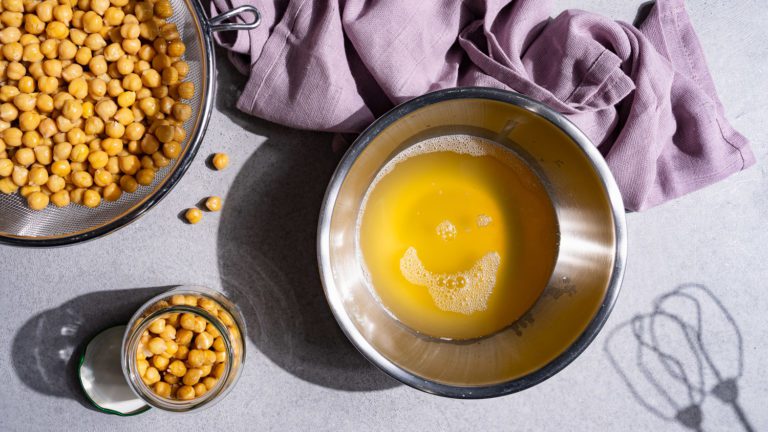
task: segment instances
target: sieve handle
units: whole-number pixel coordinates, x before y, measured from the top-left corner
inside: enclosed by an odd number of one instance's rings
[[[211,32],[242,30],[249,30],[257,28],[261,21],[261,15],[256,7],[249,5],[244,5],[228,11],[211,18],[208,21],[209,28]],[[253,17],[252,21],[241,23],[225,22],[226,20],[244,13],[251,13]]]

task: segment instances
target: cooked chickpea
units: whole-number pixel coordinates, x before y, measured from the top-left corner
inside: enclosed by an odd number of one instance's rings
[[[211,196],[206,200],[205,204],[206,208],[210,211],[215,212],[219,211],[221,208],[221,198],[217,196]]]
[[[155,175],[155,171],[151,169],[142,169],[137,172],[136,176],[136,180],[138,184],[145,186],[151,185]]]
[[[182,82],[178,87],[177,91],[180,98],[185,99],[191,99],[194,95],[194,84],[190,82]]]
[[[223,170],[228,166],[229,160],[227,153],[216,153],[213,155],[212,162],[213,166],[218,170]]]
[[[176,398],[180,400],[190,400],[195,398],[195,391],[192,386],[188,385],[184,385],[179,388],[176,393]]]
[[[91,189],[86,189],[83,195],[82,201],[83,205],[87,207],[92,208],[98,207],[101,203],[101,196],[98,191]]]
[[[33,192],[27,196],[27,203],[30,209],[35,210],[42,210],[48,206],[50,200],[48,196],[44,193],[37,191],[39,192]]]
[[[104,168],[107,164],[109,158],[109,154],[101,149],[96,151],[92,152],[88,155],[88,161],[91,167],[95,169]]]
[[[204,331],[195,336],[195,342],[194,340],[195,346],[198,350],[208,350],[212,346],[213,342],[213,336]]]
[[[152,359],[152,365],[160,371],[163,371],[167,369],[169,363],[169,359],[168,358],[161,355],[155,355]]]
[[[51,172],[55,175],[62,177],[66,177],[71,172],[71,168],[70,163],[66,160],[59,160],[51,163]]]
[[[119,184],[122,190],[126,192],[131,193],[135,192],[138,188],[138,184],[135,178],[131,175],[125,175],[120,178]]]
[[[158,333],[164,340],[169,341],[175,340],[176,336],[176,328],[169,323],[169,325],[164,325],[163,329]],[[175,353],[178,346],[177,344],[175,350],[174,348],[173,353]],[[176,342],[173,343],[176,344]]]
[[[50,202],[54,204],[55,206],[60,207],[65,207],[69,205],[71,201],[69,192],[65,190],[61,190],[54,193],[50,196]]]
[[[149,351],[154,355],[158,355],[162,353],[166,350],[166,343],[161,337],[155,337],[149,340],[148,347]]]
[[[150,386],[160,381],[160,375],[158,370],[154,366],[149,366],[146,370],[142,377],[143,382],[149,386]]]
[[[166,398],[170,398],[171,394],[171,386],[167,382],[159,381],[154,384],[153,389],[158,396]]]
[[[30,148],[22,148],[17,150],[14,156],[14,158],[17,164],[27,167],[35,162],[35,158],[34,151]]]
[[[189,224],[197,224],[202,218],[202,213],[199,209],[195,208],[189,208],[185,213],[185,217]]]
[[[46,145],[35,146],[33,150],[37,161],[40,165],[46,166],[51,165],[52,161],[52,148]]]
[[[47,170],[43,167],[37,166],[30,169],[28,176],[28,181],[30,185],[43,186],[48,180],[49,176]]]

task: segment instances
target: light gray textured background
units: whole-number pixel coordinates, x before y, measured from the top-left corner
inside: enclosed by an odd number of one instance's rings
[[[294,131],[242,115],[233,108],[241,80],[219,54],[219,87],[215,110],[199,156],[175,190],[139,221],[105,238],[78,246],[45,251],[0,247],[1,281],[0,324],[0,431],[74,430],[87,431],[156,430],[169,425],[175,430],[460,430],[470,429],[543,431],[598,430],[686,430],[680,424],[658,418],[637,403],[608,361],[604,349],[606,331],[565,371],[536,387],[508,397],[479,401],[456,401],[427,395],[398,384],[366,363],[341,336],[324,303],[316,271],[314,241],[316,217],[324,188],[339,156],[329,150],[330,135]],[[766,163],[768,72],[768,11],[763,0],[690,0],[688,6],[730,120],[752,141],[758,165],[709,188],[650,211],[629,215],[629,262],[621,296],[605,330],[611,330],[635,314],[648,311],[654,298],[686,281],[706,284],[731,311],[743,335],[745,359],[739,399],[755,430],[768,430],[767,320],[765,219],[768,214]],[[160,287],[184,283],[203,284],[232,293],[244,308],[250,329],[249,355],[241,381],[227,399],[202,413],[174,415],[155,410],[129,419],[106,415],[85,407],[71,377],[73,349],[98,328],[124,320]],[[556,8],[577,7],[631,22],[638,4],[634,1],[560,0]],[[178,213],[211,193],[225,197],[222,214],[207,214],[197,227],[179,222]],[[705,431],[743,430],[731,411],[710,397],[703,406]],[[227,151],[233,163],[225,172],[214,172],[204,166],[204,157],[215,151]],[[734,340],[722,337],[711,347],[732,346]],[[650,403],[669,406],[665,400],[656,396]]]

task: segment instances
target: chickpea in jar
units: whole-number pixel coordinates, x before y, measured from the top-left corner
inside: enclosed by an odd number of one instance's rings
[[[190,68],[184,59],[187,48],[179,36],[179,29],[168,20],[175,12],[169,0],[101,0],[62,2],[10,0],[2,2],[3,20],[0,32],[0,119],[4,128],[0,131],[0,194],[22,193],[30,209],[43,210],[51,205],[58,207],[81,205],[93,208],[152,184],[158,171],[183,154],[184,124],[194,113],[187,101],[195,97],[195,85],[186,79]]]
[[[188,306],[201,310],[218,320],[218,327],[200,315],[192,312],[168,313],[154,319],[146,328],[141,336],[136,352],[136,368],[142,382],[159,397],[172,400],[187,401],[202,397],[215,387],[226,372],[227,363],[230,358],[227,352],[237,352],[239,331],[233,317],[215,301],[204,296],[177,294],[162,302],[167,306]],[[219,331],[222,326],[226,334]]]

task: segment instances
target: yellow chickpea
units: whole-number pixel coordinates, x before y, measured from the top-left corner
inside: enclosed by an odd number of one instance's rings
[[[124,91],[121,84],[121,81],[117,79],[111,79],[107,84],[107,93],[110,97],[115,98],[119,95]]]
[[[41,192],[33,192],[27,196],[27,204],[31,210],[42,210],[48,206],[50,200],[48,196]]]
[[[33,149],[37,162],[45,166],[51,165],[52,161],[52,148],[46,145],[40,145]]]
[[[192,111],[191,107],[187,104],[183,103],[175,103],[172,108],[172,112],[175,119],[182,123],[189,119],[192,115]]]
[[[31,165],[31,164],[35,162],[35,157],[33,149],[29,148],[21,148],[14,153],[14,158],[17,164],[27,167]]]
[[[160,337],[167,341],[175,340],[176,336],[176,328],[172,325],[169,324],[164,326],[162,330],[158,333]],[[178,346],[176,346],[177,350]],[[175,354],[175,349],[174,352]]]
[[[174,141],[170,141],[163,144],[163,156],[169,159],[174,159],[178,158],[181,152],[181,146],[178,142]]]
[[[132,91],[124,91],[117,96],[117,101],[119,106],[123,107],[127,107],[132,106],[136,99],[136,93]]]
[[[108,161],[109,157],[108,153],[102,150],[98,150],[93,152],[88,155],[88,160],[91,166],[95,169],[97,169],[105,167]]]
[[[124,135],[125,131],[125,127],[121,124],[115,120],[111,120],[106,123],[105,128],[105,132],[109,137],[114,138],[120,138]]]
[[[105,124],[103,120],[99,117],[94,116],[87,119],[85,123],[85,133],[89,135],[97,135],[103,132],[105,128]]]
[[[36,84],[34,78],[28,76],[24,76],[18,81],[17,86],[22,93],[32,93],[35,89]]]
[[[227,153],[216,153],[213,155],[212,162],[213,166],[218,170],[223,170],[228,166],[229,160]]]
[[[191,400],[195,398],[195,391],[192,386],[186,385],[179,387],[176,393],[176,398],[179,400]]]
[[[179,79],[178,71],[174,67],[169,66],[162,69],[161,82],[165,85],[174,85],[178,83]]]
[[[215,212],[219,211],[221,208],[221,198],[217,196],[211,196],[206,200],[205,204],[206,208],[210,211]]]
[[[202,371],[198,368],[192,368],[187,370],[187,372],[182,379],[182,382],[186,385],[190,386],[198,383],[202,376]]]
[[[33,130],[34,131],[27,131],[23,133],[22,139],[22,143],[26,146],[32,148],[42,144],[43,140],[42,136],[38,132]]]
[[[67,82],[71,81],[82,76],[83,72],[82,66],[76,63],[74,63],[69,65],[62,70],[62,78]]]
[[[82,200],[82,204],[87,207],[92,208],[98,207],[101,203],[101,195],[96,190],[88,189],[84,192]]]
[[[1,160],[0,158],[0,177],[6,177],[10,176],[13,170],[14,165],[12,160],[6,158],[2,158]],[[16,157],[17,159],[18,157],[18,151]]]
[[[167,382],[161,381],[157,381],[152,388],[155,393],[159,396],[165,398],[171,398],[171,386]]]
[[[59,41],[56,39],[47,39],[40,44],[40,50],[46,59],[54,59],[58,54],[58,47]]]
[[[152,69],[148,69],[141,73],[141,78],[143,85],[149,88],[154,88],[160,85],[161,79],[160,74],[156,70]]]
[[[93,186],[93,177],[89,172],[85,171],[78,171],[72,173],[70,177],[71,182],[77,187],[86,188]]]
[[[81,47],[77,49],[75,56],[75,61],[79,64],[84,66],[88,64],[92,58],[92,50],[87,47]]]
[[[23,48],[20,42],[13,42],[3,46],[1,51],[5,59],[13,62],[17,62],[22,59],[23,52]],[[18,79],[17,77],[12,79]]]
[[[145,186],[151,185],[154,178],[155,174],[154,170],[145,168],[138,171],[136,175],[136,180],[138,184]]]
[[[166,343],[161,337],[155,337],[149,340],[148,347],[147,347],[152,354],[157,355],[163,353],[166,349]]]
[[[70,163],[66,160],[59,160],[52,163],[51,168],[51,172],[55,175],[62,177],[66,177],[71,172],[71,168]]]
[[[104,187],[109,185],[113,183],[113,178],[111,173],[104,169],[96,169],[93,176],[94,182],[97,186]]]
[[[98,116],[105,122],[111,119],[115,114],[117,110],[117,106],[115,102],[110,99],[106,99],[98,102],[95,107],[95,111]]]
[[[147,385],[150,386],[160,381],[160,376],[159,372],[155,367],[149,366],[146,370],[142,377],[143,382]]]
[[[34,111],[28,111],[22,113],[19,117],[19,128],[23,131],[32,131],[37,129],[42,119],[38,113]]]
[[[69,159],[73,162],[82,162],[86,161],[90,152],[89,147],[83,144],[80,144],[73,146]]]
[[[37,185],[28,185],[26,186],[22,186],[19,190],[19,195],[23,198],[28,198],[30,194],[37,192],[41,192],[41,187]]]
[[[195,336],[195,342],[194,340],[195,346],[198,350],[208,350],[212,346],[213,342],[213,336],[204,331]]]
[[[60,207],[65,207],[69,205],[71,201],[69,192],[65,190],[61,190],[54,193],[50,196],[50,202],[56,206],[62,208]]]
[[[22,143],[22,139],[23,133],[20,129],[13,127],[5,129],[2,133],[2,138],[6,145],[12,147],[19,147]]]
[[[28,181],[30,185],[43,186],[48,180],[49,176],[47,170],[43,167],[37,166],[29,169]]]
[[[135,178],[131,175],[125,175],[120,178],[119,184],[122,190],[126,192],[131,193],[135,192],[138,188],[138,184]]]
[[[61,191],[65,188],[65,181],[62,177],[55,175],[50,175],[46,184],[46,185],[50,191],[54,193]]]
[[[0,179],[0,191],[4,194],[11,194],[16,192],[19,188],[12,180],[11,178],[8,177]]]
[[[129,140],[139,140],[143,137],[145,132],[145,128],[143,124],[134,122],[128,125],[125,129],[124,136]]]
[[[7,102],[0,105],[0,117],[3,121],[12,122],[18,118],[19,112],[17,108],[12,104]]]
[[[180,98],[185,99],[190,99],[194,97],[194,84],[190,82],[182,82],[178,87],[177,91]]]
[[[82,115],[82,102],[78,100],[72,100],[66,101],[63,107],[61,112],[63,116],[70,120],[75,120],[79,119]]]
[[[135,121],[135,117],[131,108],[126,107],[122,107],[115,113],[114,118],[123,125],[126,126]]]
[[[58,79],[54,77],[43,76],[38,79],[37,85],[39,90],[44,94],[49,95],[53,93],[57,90],[58,86]],[[39,104],[40,95],[38,98],[38,102]]]
[[[36,104],[36,96],[29,94],[20,93],[13,98],[13,102],[16,107],[21,111],[30,111],[34,109]]]
[[[184,376],[187,372],[186,364],[179,360],[175,360],[169,364],[168,369],[169,373],[175,376],[180,378]]]
[[[107,42],[105,40],[100,34],[95,33],[93,34],[89,34],[86,38],[84,42],[84,46],[88,48],[93,52],[99,51],[100,50],[107,46]],[[99,73],[92,69],[90,70],[96,74]],[[106,65],[105,68],[106,71]]]
[[[106,58],[102,55],[98,55],[92,57],[88,64],[90,70],[93,74],[97,75],[101,75],[107,72],[107,67],[108,69]]]
[[[199,209],[195,208],[189,208],[185,213],[185,217],[189,224],[195,224],[199,223],[202,218],[202,213]]]

